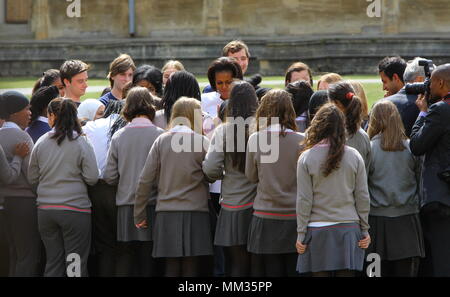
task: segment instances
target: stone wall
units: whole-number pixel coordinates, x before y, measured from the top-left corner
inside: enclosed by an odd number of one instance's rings
[[[367,35],[409,34],[435,32],[450,33],[450,6],[447,0],[379,0],[381,4],[381,17],[370,18],[367,14],[367,7],[372,3],[362,0],[228,0],[136,0],[136,36],[147,38],[209,37],[213,36],[236,37],[280,37],[313,36],[326,34]],[[37,39],[60,38],[128,38],[128,1],[95,0],[95,1],[79,0],[81,4],[81,17],[69,18],[65,13],[70,2],[51,0],[34,0],[32,19],[34,31]]]
[[[337,72],[342,74],[365,73],[372,74],[377,72],[377,64],[384,56],[400,55],[406,59],[421,56],[434,60],[437,65],[450,62],[450,39],[443,39],[437,35],[420,38],[405,35],[379,38],[345,37],[338,38],[334,36],[302,38],[276,38],[269,40],[250,38],[245,39],[250,49],[252,56],[248,70],[250,74],[259,72],[264,75],[284,75],[284,71],[292,62],[299,61],[307,62],[316,74],[326,72]],[[114,39],[95,41],[66,40],[52,41],[27,41],[12,43],[0,43],[0,76],[38,76],[46,69],[59,67],[65,59],[81,59],[93,65],[90,77],[106,77],[109,63],[121,53],[129,53],[138,65],[146,63],[161,67],[167,59],[179,59],[189,71],[197,75],[205,75],[210,62],[219,56],[224,45],[230,39],[209,39],[183,38],[176,41],[148,39]]]

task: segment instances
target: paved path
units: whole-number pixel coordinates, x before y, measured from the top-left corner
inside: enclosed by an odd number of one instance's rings
[[[0,94],[1,94],[8,91],[13,90],[20,92],[26,95],[31,95],[32,89],[33,88],[17,88],[15,89],[0,89]],[[279,80],[264,80],[264,78],[261,84],[262,86],[269,85],[283,85],[285,81]],[[94,92],[102,92],[103,90],[106,86],[90,86],[92,87],[88,87],[87,92],[86,90],[87,93]],[[360,79],[359,82],[364,83],[381,83],[379,79]],[[206,82],[204,82],[199,83],[199,84],[201,88],[206,86],[210,84]]]

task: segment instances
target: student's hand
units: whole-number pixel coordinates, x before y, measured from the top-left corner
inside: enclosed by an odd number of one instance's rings
[[[297,241],[296,244],[296,248],[298,253],[301,254],[305,253],[307,246],[308,245],[304,245],[299,241]]]
[[[371,242],[371,240],[370,235],[367,235],[366,237],[362,239],[358,242],[358,246],[363,249],[367,249]]]
[[[424,94],[420,94],[417,99],[415,103],[421,112],[427,112],[428,110],[428,104],[427,102]]]
[[[28,144],[25,142],[24,142],[16,145],[14,151],[14,155],[16,155],[22,158],[24,158],[30,153],[30,149]]]
[[[147,220],[143,220],[143,221],[135,225],[138,229],[144,229],[148,228]]]

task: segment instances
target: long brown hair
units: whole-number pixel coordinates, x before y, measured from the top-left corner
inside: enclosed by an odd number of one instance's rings
[[[247,82],[243,81],[236,81],[232,83],[232,88],[226,111],[227,119],[230,118],[236,119],[241,117],[244,121],[254,116],[258,105],[258,100],[253,86]],[[237,130],[244,128],[244,140],[245,148],[246,150],[249,136],[249,125],[245,124],[243,127],[235,123],[232,123],[233,134],[234,136],[233,142],[234,146],[232,151],[228,151],[225,145],[225,154],[231,157],[233,167],[238,169],[240,172],[245,173],[246,154],[245,150],[241,152],[238,149],[239,143],[238,136],[243,135]]]
[[[66,137],[71,141],[76,139],[83,134],[81,126],[77,116],[77,109],[75,105],[71,99],[56,98],[51,101],[48,106],[48,113],[55,115],[56,119],[54,125],[55,134],[50,138],[56,139],[58,145],[60,145]],[[79,134],[74,136],[74,132]]]
[[[263,96],[260,103],[259,107],[256,112],[256,127],[257,131],[266,128],[272,124],[271,121],[272,118],[278,118],[281,129],[281,135],[285,137],[286,133],[285,130],[288,129],[297,130],[297,126],[295,120],[296,116],[294,108],[292,103],[291,94],[284,90],[278,89],[272,89]],[[265,117],[267,119],[266,124],[260,120]]]
[[[335,103],[339,103],[344,108],[345,122],[347,132],[349,136],[353,136],[357,132],[360,127],[362,119],[362,104],[361,100],[357,95],[351,84],[345,81],[330,85],[328,91],[329,99]]]
[[[339,168],[339,165],[344,153],[346,140],[345,121],[344,115],[336,105],[328,103],[321,107],[312,120],[311,125],[306,132],[306,138],[304,142],[304,148],[302,152],[312,148],[314,146],[324,140],[328,142],[329,146],[328,156],[325,162],[322,166],[325,178],[335,170]]]
[[[397,108],[392,102],[385,100],[381,100],[373,106],[371,113],[368,130],[368,134],[371,140],[376,135],[380,134],[381,138],[381,148],[385,151],[402,151],[406,149],[403,141],[407,139],[405,132],[404,126]]]

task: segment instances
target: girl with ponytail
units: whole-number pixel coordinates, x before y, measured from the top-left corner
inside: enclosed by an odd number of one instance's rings
[[[297,163],[297,201],[296,205],[297,225],[297,239],[296,246],[298,254],[297,271],[302,274],[312,272],[312,276],[354,276],[354,272],[363,270],[364,250],[369,246],[370,242],[368,219],[370,203],[367,185],[367,180],[364,162],[359,153],[354,149],[345,145],[346,139],[345,122],[343,113],[334,104],[327,104],[319,109],[306,133],[305,147]]]
[[[357,96],[355,91],[350,83],[345,81],[343,81],[331,85],[328,90],[328,94],[330,101],[336,105],[344,114],[345,118],[346,136],[347,140],[346,145],[355,148],[361,155],[364,161],[366,168],[368,168],[370,157],[370,141],[368,135],[361,127],[363,108],[362,100]]]
[[[86,137],[82,133],[81,127],[77,117],[77,109],[74,103],[69,99],[58,98],[51,101],[48,107],[48,119],[52,130],[41,137],[35,145],[31,154],[28,176],[29,183],[37,185],[38,226],[40,234],[46,250],[47,259],[44,276],[63,277],[66,272],[66,265],[70,264],[64,256],[75,253],[80,257],[80,276],[87,276],[87,261],[90,249],[91,239],[91,203],[88,197],[86,184],[93,185],[97,182],[99,173],[93,148]]]

